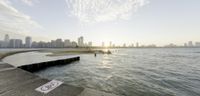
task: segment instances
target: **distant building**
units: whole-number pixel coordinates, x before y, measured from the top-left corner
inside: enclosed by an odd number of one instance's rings
[[[184,43],[184,47],[187,47],[187,43]]]
[[[113,44],[112,46],[114,49],[115,45],[115,44]]]
[[[131,44],[131,47],[134,47],[134,44]]]
[[[123,47],[126,47],[126,44],[124,42]]]
[[[105,43],[103,41],[102,43],[102,47],[105,47]]]
[[[172,43],[168,44],[170,45],[163,46],[166,47],[176,47],[178,46]]]
[[[110,41],[109,43],[109,47],[112,47],[112,42]]]
[[[195,45],[196,47],[200,47],[200,42],[196,42]]]
[[[38,41],[38,46],[36,47],[41,48],[46,48],[46,43],[42,41],[40,41],[39,43]]]
[[[20,39],[11,39],[9,43],[9,46],[12,48],[22,48],[23,46],[22,47],[23,43],[22,45],[22,40]]]
[[[88,42],[88,46],[91,47],[92,46],[92,42]]]
[[[10,39],[9,43],[9,47],[14,48],[15,48],[15,39]]]
[[[0,48],[3,48],[4,41],[1,41],[0,39]]]
[[[51,42],[47,42],[45,46],[47,47],[45,48],[51,48]]]
[[[9,36],[7,33],[4,38],[4,42],[2,42],[2,47],[6,48],[9,47],[9,39],[10,41]]]
[[[27,48],[31,48],[32,40],[32,38],[30,37],[26,37],[25,40],[25,47]]]
[[[88,44],[86,43],[84,43],[84,47],[88,46]]]
[[[58,39],[54,42],[56,42],[56,48],[63,48],[64,46],[64,42],[63,44],[62,39]]]
[[[148,45],[144,47],[151,48],[156,48],[158,46],[154,44],[150,44],[152,45]]]
[[[10,35],[6,34],[4,40],[5,42],[9,42],[9,36]]]
[[[56,47],[56,41],[55,40],[51,40],[51,47],[54,48]]]
[[[193,47],[193,42],[191,41],[188,42],[188,47]]]
[[[77,47],[77,43],[74,41],[72,41],[71,45],[72,43],[71,47]]]
[[[16,39],[15,42],[15,48],[22,48],[23,46],[22,47],[23,43],[21,42],[24,42],[20,39]]]
[[[71,43],[69,39],[66,39],[64,42],[64,47],[71,47]]]
[[[78,38],[78,45],[79,47],[83,47],[84,45],[84,40],[83,36],[82,36]]]
[[[38,43],[36,42],[32,42],[31,48],[32,47],[33,48],[37,48],[38,47]]]
[[[136,46],[137,47],[139,47],[139,43],[137,41]]]

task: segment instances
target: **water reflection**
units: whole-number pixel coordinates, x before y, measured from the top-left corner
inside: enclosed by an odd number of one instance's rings
[[[112,58],[110,58],[110,55],[104,54],[102,60],[101,64],[101,68],[108,68],[108,69],[112,68]]]

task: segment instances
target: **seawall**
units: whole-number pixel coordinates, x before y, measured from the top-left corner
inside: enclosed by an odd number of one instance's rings
[[[78,56],[76,57],[72,57],[64,59],[60,59],[52,61],[48,61],[37,63],[32,64],[28,64],[20,66],[18,66],[18,68],[31,72],[33,72],[41,70],[48,67],[62,65],[70,64],[72,62],[79,61],[80,59],[80,57]]]

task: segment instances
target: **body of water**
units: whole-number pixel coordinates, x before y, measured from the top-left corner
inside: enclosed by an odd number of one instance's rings
[[[36,74],[42,77],[50,79],[55,79],[63,81],[68,84],[100,90],[120,95],[121,96],[200,96],[200,48],[142,48],[136,49],[113,49],[111,55],[103,54],[98,54],[95,58],[94,54],[86,54],[80,55],[81,59],[77,62],[75,62],[69,65],[60,66],[52,67],[46,69],[35,73]]]

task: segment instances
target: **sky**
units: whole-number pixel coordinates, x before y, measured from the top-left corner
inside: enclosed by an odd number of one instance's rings
[[[200,0],[0,0],[0,39],[4,39],[3,38],[5,34],[9,34],[11,38],[18,38],[22,39],[26,36],[32,36],[34,41],[48,41],[52,39],[60,38],[64,39],[68,39],[76,41],[78,37],[83,36],[86,42],[92,41],[94,45],[99,45],[103,42],[107,43],[111,41],[117,45],[121,45],[125,43],[129,44],[138,42],[146,45],[150,44],[154,44],[162,46],[170,43],[174,43],[180,45],[186,42],[191,41],[200,41],[200,5]]]

